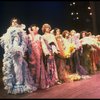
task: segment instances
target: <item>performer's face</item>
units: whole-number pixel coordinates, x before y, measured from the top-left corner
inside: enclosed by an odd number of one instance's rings
[[[34,33],[38,33],[39,27],[34,26],[33,25],[32,30]]]
[[[13,21],[12,19],[12,26],[17,26],[18,25],[17,20],[18,19],[14,19]]]
[[[69,35],[67,32],[65,36],[67,38]]]
[[[75,30],[71,30],[70,34],[72,35],[70,36],[74,36],[76,33],[76,31]]]
[[[50,32],[50,28],[48,27],[46,27],[45,30],[45,32],[49,33]]]
[[[58,28],[56,31],[56,35],[60,35],[60,30]]]
[[[85,36],[85,32],[82,33],[82,38],[86,37]]]

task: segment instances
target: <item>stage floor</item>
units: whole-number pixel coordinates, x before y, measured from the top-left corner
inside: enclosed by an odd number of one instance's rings
[[[57,99],[62,98],[76,98],[74,99],[79,98],[100,98],[100,71],[98,72],[94,75],[91,75],[91,78],[78,81],[72,82],[64,83],[60,85],[56,85],[48,89],[44,90],[39,90],[35,92],[31,93],[22,94],[18,95],[9,95],[8,96],[7,91],[4,90],[3,87],[2,81],[0,81],[0,98],[14,98],[18,99],[31,98],[31,99],[38,98],[42,99],[45,98],[59,98]]]

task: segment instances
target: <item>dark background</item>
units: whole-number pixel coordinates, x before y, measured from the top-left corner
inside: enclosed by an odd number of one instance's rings
[[[88,12],[87,8],[89,4],[88,1],[78,1],[74,7],[70,7],[69,4],[72,2],[64,1],[0,1],[0,35],[1,37],[3,33],[4,34],[9,26],[10,22],[10,19],[13,17],[18,17],[21,21],[23,23],[26,25],[26,30],[32,24],[37,24],[40,28],[40,34],[42,34],[41,29],[42,25],[45,23],[49,23],[53,29],[54,28],[57,27],[61,29],[62,31],[66,29],[69,30],[74,29],[78,32],[85,30],[89,31],[93,31],[92,24],[92,19]],[[96,21],[97,33],[98,34],[100,34],[100,27],[99,29],[100,23],[100,2],[98,1],[95,2]],[[80,19],[78,20],[73,20],[73,17],[76,17],[69,14],[73,11],[78,11]],[[3,50],[0,46],[0,58],[2,58]]]

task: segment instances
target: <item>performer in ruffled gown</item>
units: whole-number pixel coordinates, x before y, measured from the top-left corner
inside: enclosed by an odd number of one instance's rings
[[[96,64],[95,53],[96,55],[96,48],[97,44],[95,39],[94,39],[89,35],[91,34],[87,32],[86,34],[85,32],[85,37],[81,39],[82,47],[83,48],[82,59],[84,59],[82,62],[82,64],[88,72],[88,74],[94,74],[95,73],[97,69]]]
[[[28,45],[28,57],[29,55],[28,59],[29,58],[28,62],[29,60],[29,67],[31,71],[32,77],[35,82],[35,84],[37,87],[38,88],[45,89],[48,85],[47,76],[43,61],[43,52],[45,56],[46,55],[49,55],[49,52],[44,41],[39,33],[38,34],[39,27],[35,26],[37,25],[33,25],[29,28],[29,32],[30,34],[28,36],[29,39],[28,42],[29,40]]]
[[[27,62],[24,59],[24,55],[27,50],[26,39],[25,41],[26,37],[26,34],[24,30],[22,29],[25,28],[25,25],[21,24],[19,24],[19,22],[17,18],[13,18],[11,21],[11,26],[8,28],[6,33],[1,37],[1,41],[0,42],[2,47],[4,48],[3,65],[2,69],[3,75],[4,89],[5,89],[9,92],[7,93],[14,94],[19,94],[29,92],[36,91],[37,89],[34,85],[34,83],[31,76],[29,71]]]
[[[97,51],[96,55],[97,54],[96,56],[96,60],[97,64],[96,62],[97,68],[97,70],[100,70],[100,35],[98,35],[96,36],[98,47],[97,46]]]
[[[72,54],[69,52],[65,55],[66,54],[64,53],[68,51],[70,47],[70,44],[67,43],[66,39],[62,37],[61,32],[62,31],[58,28],[55,28],[53,33],[54,33],[56,39],[59,49],[59,54],[55,55],[55,57],[57,68],[59,80],[62,82],[67,82],[68,81],[67,77],[69,74],[69,72],[67,68],[66,62],[66,58],[70,58],[68,57]],[[67,46],[69,46],[69,48],[66,49],[67,48],[65,47]],[[64,50],[67,49],[66,50],[66,51]]]
[[[45,23],[42,27],[42,32],[45,34],[42,36],[45,42],[50,53],[47,57],[46,55],[44,61],[46,69],[47,72],[49,85],[47,86],[52,86],[57,83],[59,83],[58,80],[59,82],[58,76],[57,69],[55,61],[54,54],[57,54],[59,49],[54,35],[50,33],[51,27],[50,25],[46,23],[46,25]]]
[[[70,43],[74,43],[76,46],[76,47],[75,51],[71,57],[72,63],[71,67],[72,65],[72,72],[74,73],[78,73],[80,75],[87,75],[88,73],[86,69],[85,70],[84,66],[81,65],[80,60],[80,56],[82,52],[82,50],[81,52],[82,48],[79,38],[80,38],[80,34],[78,32],[77,34],[75,30],[71,30],[70,33],[71,37],[70,38]]]

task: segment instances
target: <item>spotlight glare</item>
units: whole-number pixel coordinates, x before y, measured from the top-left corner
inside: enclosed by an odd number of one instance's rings
[[[75,2],[73,2],[73,5],[75,5]]]
[[[88,7],[88,9],[91,9],[91,7]]]
[[[79,17],[76,17],[76,19],[79,19]]]
[[[89,14],[92,15],[92,13]]]
[[[71,15],[74,15],[73,11],[72,13],[71,11]]]
[[[75,14],[78,15],[78,12]]]

